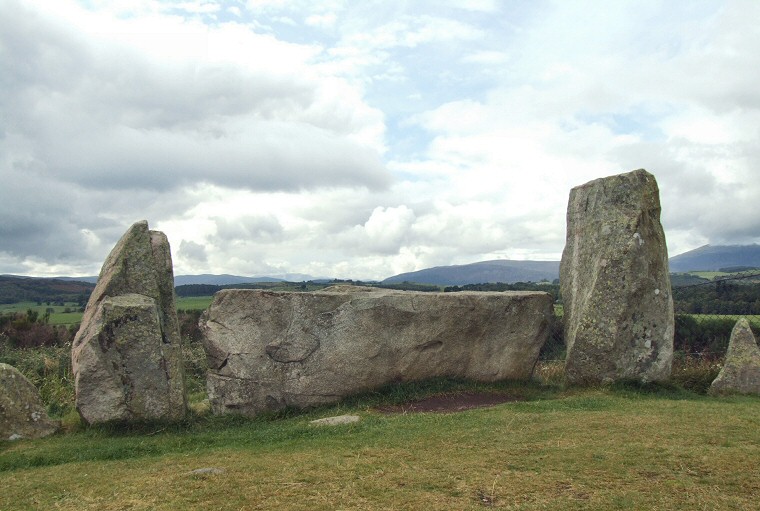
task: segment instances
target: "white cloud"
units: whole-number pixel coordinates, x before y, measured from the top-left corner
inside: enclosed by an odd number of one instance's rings
[[[484,51],[479,51],[465,56],[462,61],[466,63],[472,63],[489,66],[506,64],[510,57],[508,53],[500,51],[488,50]]]
[[[255,9],[278,8],[282,8],[288,4],[288,0],[247,0],[247,7],[251,9]]]
[[[410,229],[415,219],[415,213],[405,205],[396,207],[376,207],[369,218],[362,226],[358,226],[349,232],[350,240],[346,240],[349,247],[358,245],[361,252],[366,251],[373,253],[386,254],[390,255],[398,253],[402,246],[409,244]]]
[[[563,245],[566,201],[570,188],[595,178],[644,167],[658,176],[671,255],[704,243],[760,241],[760,222],[757,218],[760,99],[755,70],[760,66],[760,35],[754,26],[760,3],[580,2],[505,4],[493,1],[437,2],[250,1],[231,6],[208,2],[55,2],[49,5],[5,0],[0,21],[0,131],[0,272],[93,274],[125,227],[143,217],[168,234],[174,250],[176,273],[212,272],[254,275],[294,272],[353,278],[378,278],[426,267],[496,258],[558,258]]]
[[[494,13],[498,11],[500,6],[499,2],[496,0],[450,0],[446,2],[451,8],[473,11],[488,13]]]
[[[268,36],[259,36],[236,25],[199,31],[196,22],[181,22],[172,17],[108,22],[121,29],[116,38],[90,33],[91,40],[83,40],[78,27],[40,16],[36,22],[19,8],[8,12],[6,43],[12,42],[19,51],[7,53],[3,59],[9,76],[4,108],[12,121],[5,128],[8,135],[22,140],[7,148],[13,161],[30,162],[51,175],[89,186],[167,188],[201,180],[234,186],[265,189],[331,186],[385,186],[389,180],[375,152],[383,150],[383,115],[362,102],[361,94],[337,77],[324,78],[311,71],[307,62],[314,50],[279,42]],[[202,41],[203,51],[191,48],[179,34]],[[94,22],[86,22],[83,29],[88,30]],[[84,13],[81,19],[89,20],[92,15]]]
[[[218,217],[214,218],[217,228],[216,236],[221,239],[228,240],[243,240],[255,242],[263,242],[279,241],[283,233],[283,228],[278,219],[272,214],[265,215],[248,215],[238,218],[234,218]]]
[[[337,16],[333,13],[329,13],[327,14],[317,14],[311,15],[306,18],[305,23],[310,26],[321,28],[331,28],[336,24]]]
[[[743,196],[757,196],[760,186],[750,176],[754,168],[746,156],[749,145],[757,146],[757,88],[746,86],[744,69],[754,69],[760,38],[746,36],[754,32],[728,8],[718,13],[708,12],[702,22],[693,21],[703,30],[696,41],[685,31],[670,29],[677,25],[676,18],[663,17],[658,30],[647,24],[645,33],[639,16],[631,16],[631,4],[620,4],[591,12],[565,3],[532,31],[523,44],[510,50],[521,58],[505,70],[506,84],[494,88],[484,101],[466,99],[446,104],[415,118],[421,127],[435,135],[427,156],[445,168],[460,168],[451,178],[451,188],[468,197],[488,197],[492,205],[500,194],[505,207],[526,212],[530,218],[561,218],[555,213],[564,203],[569,188],[597,177],[644,167],[658,175],[663,197],[663,220],[674,235],[671,241],[676,253],[706,240],[758,239],[760,232],[747,217],[727,213],[738,203],[751,210]],[[714,73],[698,72],[691,66],[698,61],[702,69],[725,68],[727,60],[738,69],[736,80],[724,72],[716,82]],[[744,98],[743,106],[726,111],[712,108],[711,103],[724,100],[726,90],[733,101]],[[542,231],[523,224],[532,233],[521,242],[539,244]],[[737,37],[721,32],[706,37],[704,30],[718,27],[736,33]],[[644,16],[661,14],[661,4],[643,8]],[[674,191],[692,185],[699,193],[683,196]],[[557,233],[565,226],[558,222],[539,227]],[[541,200],[529,200],[528,190],[540,195]],[[656,48],[641,51],[647,44]],[[705,208],[706,203],[721,206]]]
[[[192,241],[182,240],[180,244],[178,252],[179,258],[187,260],[192,265],[204,265],[207,261],[207,255],[205,247],[202,245]]]

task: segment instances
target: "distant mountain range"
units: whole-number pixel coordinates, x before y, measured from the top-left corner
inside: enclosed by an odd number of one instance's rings
[[[248,277],[225,274],[218,275],[208,274],[202,274],[198,275],[179,275],[175,276],[174,281],[175,286],[195,284],[228,285],[250,283],[275,282],[283,282],[284,279],[269,277]]]
[[[385,279],[382,283],[391,283],[410,282],[443,286],[501,282],[503,283],[552,281],[559,278],[559,261],[531,261],[495,260],[462,265],[443,266],[404,273]],[[670,258],[670,271],[676,273],[692,271],[714,271],[742,267],[753,267],[760,268],[760,244],[747,245],[715,246],[708,245]]]
[[[671,272],[706,271],[718,271],[723,269],[741,267],[749,267],[760,268],[760,244],[750,245],[731,245],[717,246],[706,245],[682,254],[673,257],[669,260]]]
[[[553,281],[559,278],[559,261],[536,261],[492,260],[462,265],[442,266],[396,275],[383,280],[384,284],[408,282],[445,286],[500,282],[504,283]],[[707,245],[670,258],[670,271],[676,273],[692,271],[715,271],[742,267],[747,268],[760,268],[760,244],[747,245]],[[36,286],[53,287],[65,294],[71,292],[88,292],[87,286],[79,287],[62,286],[62,281],[92,283],[97,281],[97,276],[73,277],[58,277],[54,279],[41,279],[4,275],[0,279],[0,289],[33,300],[38,295]],[[175,286],[194,284],[227,285],[251,283],[278,282],[331,281],[331,278],[315,278],[309,275],[292,273],[265,277],[249,277],[225,274],[221,275],[204,274],[175,276]],[[33,283],[28,280],[42,280],[46,282]]]
[[[444,286],[503,282],[501,283],[552,281],[559,278],[559,261],[528,261],[506,260],[493,260],[462,265],[448,266],[441,266],[412,272],[404,273],[388,278],[382,281],[385,284],[408,282],[439,285]]]
[[[236,275],[222,274],[174,275],[175,286],[197,284],[222,285],[228,285],[250,283],[275,282],[300,282],[314,280],[310,275],[291,273],[293,274],[285,274],[272,277],[249,277]],[[97,276],[83,276],[79,277],[55,277],[56,280],[96,283],[98,278]]]

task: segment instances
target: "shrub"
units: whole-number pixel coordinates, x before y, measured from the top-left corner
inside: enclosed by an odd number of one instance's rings
[[[52,417],[62,417],[74,409],[74,384],[71,366],[70,345],[68,344],[57,346],[45,346],[32,349],[24,348],[15,348],[7,342],[0,342],[0,362],[14,366],[31,381],[39,391],[41,398],[47,409],[48,414]]]
[[[677,352],[674,357],[673,366],[670,378],[671,382],[687,390],[702,394],[706,394],[711,384],[718,375],[722,367],[722,359],[714,357],[699,357],[689,356],[681,352]]]
[[[38,313],[30,309],[25,313],[13,313],[0,315],[0,338],[2,338],[13,347],[20,348],[27,348],[61,346],[68,344],[72,341],[78,327],[72,329],[62,325],[50,325],[45,321],[46,317],[40,318]]]
[[[736,322],[734,318],[721,318],[697,317],[686,314],[678,314],[675,318],[675,327],[674,350],[689,354],[698,354],[709,357],[721,357],[725,356],[731,332]]]

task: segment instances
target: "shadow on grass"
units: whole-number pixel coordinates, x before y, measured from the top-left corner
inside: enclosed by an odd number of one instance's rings
[[[643,382],[635,380],[625,380],[597,387],[606,390],[610,392],[614,395],[631,399],[646,399],[689,400],[702,400],[707,399],[706,393],[687,388],[673,381],[657,382]]]
[[[362,409],[395,406],[421,400],[435,396],[452,395],[463,393],[497,393],[511,396],[517,401],[529,401],[539,399],[545,399],[556,394],[559,390],[557,386],[544,385],[535,381],[519,381],[507,380],[499,382],[487,383],[448,378],[437,378],[418,382],[397,382],[386,385],[378,389],[347,398],[340,403],[340,407]]]

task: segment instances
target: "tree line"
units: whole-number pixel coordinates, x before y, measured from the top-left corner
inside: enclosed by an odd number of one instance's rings
[[[723,280],[704,285],[672,289],[676,313],[675,324],[675,350],[687,353],[700,353],[721,356],[725,351],[735,319],[709,316],[714,315],[760,315],[760,283],[740,283]],[[0,342],[15,348],[31,348],[41,346],[59,346],[71,343],[79,325],[66,326],[49,324],[49,315],[30,309],[25,312],[0,313]],[[177,286],[178,296],[207,296],[221,289],[242,287],[299,291],[311,291],[337,284],[369,285],[377,287],[423,291],[442,291],[439,286],[411,283],[403,283],[384,285],[376,282],[368,283],[358,281],[337,280],[326,282],[280,283],[262,283],[224,286],[202,285]],[[504,283],[487,283],[444,287],[443,292],[480,291],[544,291],[550,293],[557,304],[562,304],[558,283],[543,283],[519,282],[510,284]],[[542,351],[542,358],[563,358],[562,320],[558,318],[553,323],[549,340]],[[179,311],[179,318],[182,332],[189,340],[198,341],[200,334],[197,324],[199,311]],[[40,302],[52,301],[56,295],[39,294]],[[79,293],[79,302],[85,302],[90,295]],[[70,302],[71,295],[66,295],[65,301]]]
[[[705,285],[699,285],[673,289],[674,306],[677,313],[685,314],[732,315],[760,315],[760,283],[740,283],[729,280],[717,280]]]
[[[40,305],[44,303],[62,305],[67,302],[75,302],[80,306],[84,306],[96,284],[77,281],[69,281],[57,279],[51,279],[5,276],[0,276],[0,304],[9,304],[23,302],[35,302]]]

